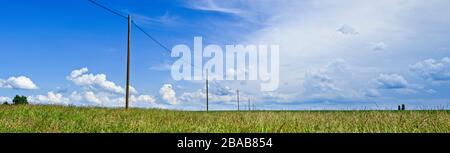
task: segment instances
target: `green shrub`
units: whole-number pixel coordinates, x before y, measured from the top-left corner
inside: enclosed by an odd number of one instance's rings
[[[13,100],[13,104],[16,105],[24,105],[28,104],[27,97],[23,96],[16,95]]]

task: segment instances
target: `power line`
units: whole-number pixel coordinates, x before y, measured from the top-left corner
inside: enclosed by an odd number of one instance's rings
[[[138,30],[140,30],[142,32],[153,41],[168,52],[171,53],[171,50],[160,42],[160,41],[157,40],[145,31],[133,21],[132,20],[132,24],[138,28]]]
[[[166,51],[171,52],[171,50],[156,39],[144,30],[133,21],[131,21],[132,24],[138,28],[138,30],[142,32],[153,41],[161,47]],[[88,0],[91,2],[95,5],[104,9],[111,13],[112,13],[121,17],[125,19],[128,19],[128,17],[124,15],[121,14],[123,13],[119,13],[119,12],[107,7],[106,6],[99,3],[93,0]]]
[[[89,1],[95,5],[104,9],[110,12],[111,13],[112,13],[121,17],[125,19],[129,18],[128,17],[124,15],[123,15],[117,11],[116,11],[105,6],[101,4],[100,4],[97,2],[93,0],[87,0]]]
[[[131,23],[133,25],[140,31],[142,32],[155,43],[166,51],[170,53],[171,53],[171,50],[155,38],[145,31],[145,30],[132,20]],[[128,17],[124,15],[118,11],[107,7],[93,0],[88,0],[88,1],[97,6],[113,14],[128,20]],[[183,60],[186,64],[186,62],[190,64],[193,68],[197,68],[202,70],[203,73],[203,69],[192,64],[192,62],[188,62],[183,59],[180,60]],[[222,88],[223,86],[215,80],[213,80],[216,84]],[[207,104],[208,102],[208,97],[207,99]],[[207,71],[206,73],[208,73]],[[209,78],[205,78],[207,79]],[[205,80],[207,81],[209,80]],[[207,85],[208,87],[208,84]],[[208,108],[207,109],[208,111]]]
[[[136,23],[133,21],[130,22],[138,29],[138,30],[142,32],[149,38],[159,46],[165,50],[166,51],[170,53],[171,53],[171,50],[167,47],[164,45],[154,37],[152,36],[148,33],[141,27]],[[115,10],[107,7],[107,6],[101,4],[93,0],[87,0],[97,6],[102,8],[108,11],[109,12],[121,17],[125,19],[128,19],[128,17],[127,17],[118,11]],[[194,68],[198,68],[202,70],[203,72],[202,68],[200,68],[194,65],[190,62],[189,62],[192,67]],[[186,61],[182,59],[185,63],[188,62]]]
[[[131,22],[138,30],[142,32],[154,42],[166,51],[170,53],[171,53],[171,49],[170,49],[167,47],[162,43],[148,33],[141,27],[134,22],[134,20],[131,21]],[[97,2],[93,0],[87,0],[97,6],[102,8],[108,11],[109,12],[121,17],[125,19],[127,19],[129,18],[118,11],[114,9],[108,8],[108,7]],[[187,62],[194,68],[195,68],[201,69],[203,72],[203,69],[197,66],[192,64],[192,62]],[[218,84],[220,85],[217,81],[213,80],[214,81]],[[187,61],[180,59],[182,60],[186,63]]]

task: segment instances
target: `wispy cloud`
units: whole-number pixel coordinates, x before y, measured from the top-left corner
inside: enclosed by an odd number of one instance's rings
[[[238,15],[239,16],[246,13],[247,12],[241,9],[225,5],[230,2],[228,1],[220,1],[220,2],[212,0],[200,0],[198,1],[190,1],[187,5],[187,7],[193,9],[197,10],[214,12],[230,14]]]
[[[168,11],[165,12],[165,13],[159,16],[154,17],[150,17],[142,14],[134,13],[133,14],[134,21],[141,24],[159,25],[173,25],[177,23],[177,21],[178,17],[172,14]]]
[[[171,69],[171,64],[166,62],[167,63],[162,63],[154,65],[149,67],[149,70],[156,71],[170,71]]]

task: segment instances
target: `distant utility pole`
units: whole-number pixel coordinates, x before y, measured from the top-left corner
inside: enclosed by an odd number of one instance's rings
[[[237,102],[238,112],[240,110],[239,101],[239,90],[237,90]]]
[[[125,103],[126,101],[126,107],[124,108],[128,109],[129,103],[129,89],[130,73],[130,42],[131,26],[131,17],[132,16],[128,15],[128,38],[127,55],[127,66],[126,83],[126,98]]]
[[[208,112],[209,108],[209,104],[208,97],[209,99],[208,94],[208,69],[206,69],[206,111]]]
[[[249,97],[248,99],[248,110],[250,111],[251,110],[250,99]]]

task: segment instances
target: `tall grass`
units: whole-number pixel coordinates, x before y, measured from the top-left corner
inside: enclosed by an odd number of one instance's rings
[[[0,108],[0,132],[76,132],[148,132],[152,133],[157,132],[210,132],[214,133],[229,132],[240,132],[259,133],[274,132],[278,133],[305,132],[311,133],[324,132],[343,132],[348,133],[361,132],[374,133],[385,132],[389,133],[420,132],[442,132],[446,133],[450,132],[450,111],[438,110],[408,111],[291,111],[243,111],[239,112],[231,111],[200,112],[190,111],[180,111],[149,109],[134,109],[126,110],[122,109],[52,106],[34,106],[30,105],[16,106],[6,106],[2,105]]]

